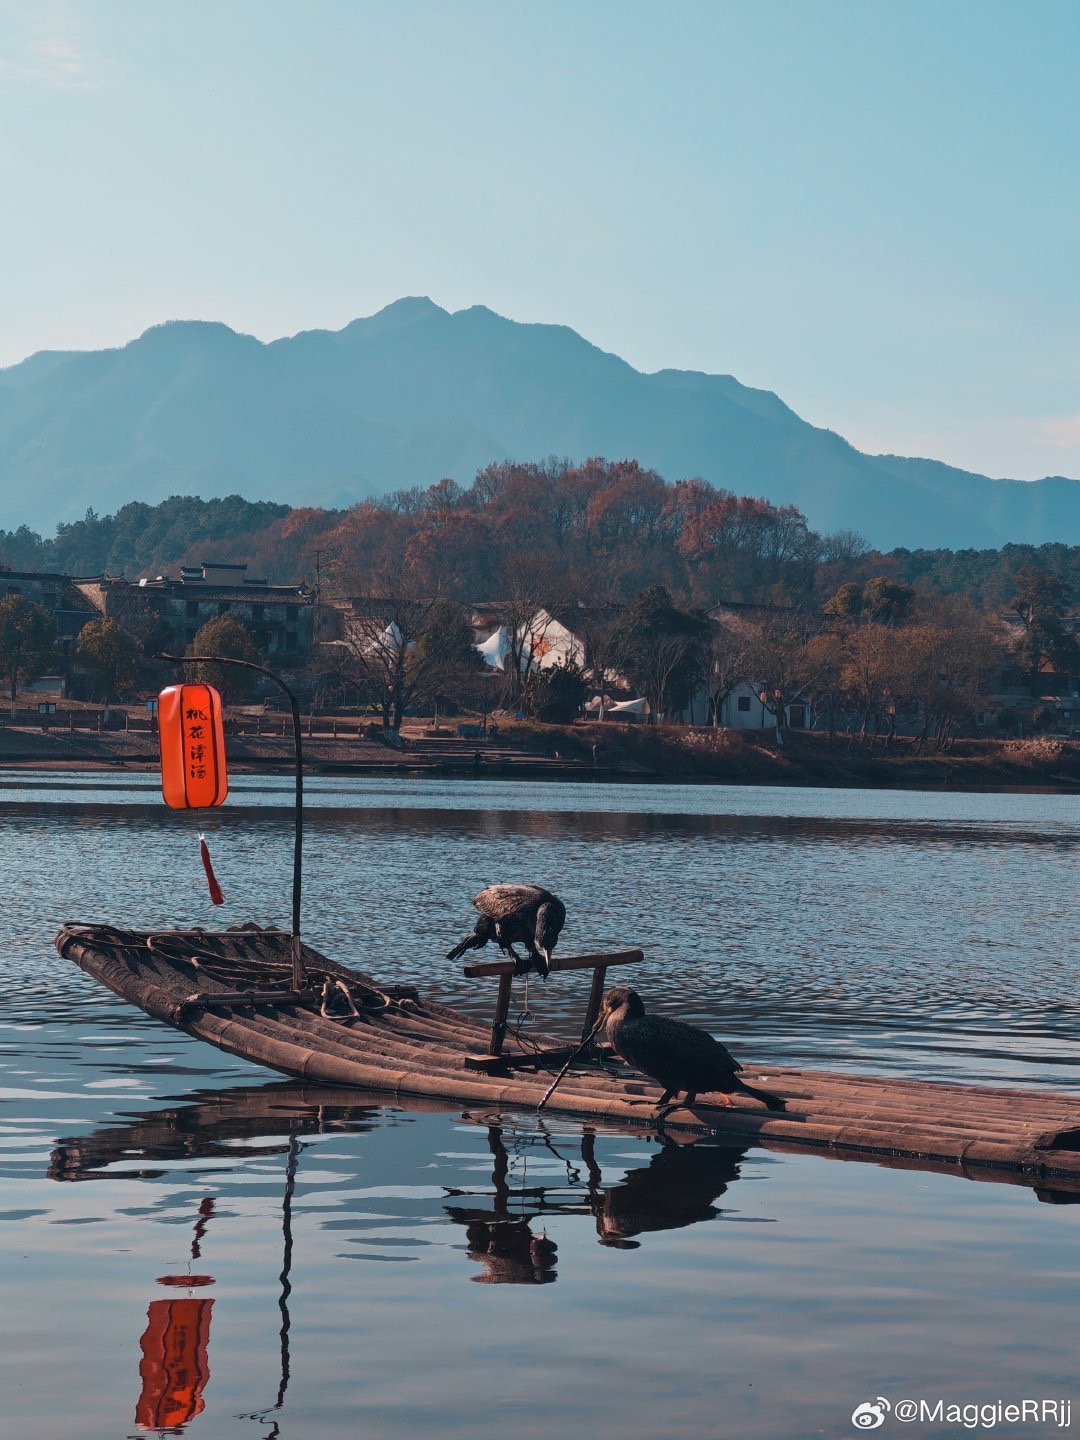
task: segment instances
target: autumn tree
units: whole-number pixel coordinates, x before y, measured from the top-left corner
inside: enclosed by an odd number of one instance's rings
[[[11,717],[16,717],[18,689],[39,677],[48,667],[59,660],[56,644],[56,628],[54,620],[47,610],[19,594],[11,594],[0,601],[0,675],[6,677],[9,687]]]
[[[902,632],[876,621],[868,621],[849,633],[844,644],[844,661],[841,678],[849,706],[856,720],[851,736],[876,739],[884,730],[888,744],[895,733],[898,713],[907,699],[910,677],[910,666]]]
[[[817,717],[828,713],[828,741],[831,748],[834,742],[837,720],[844,713],[846,696],[844,682],[845,638],[830,629],[811,636],[806,645],[805,654],[808,665],[808,672],[812,679],[815,712]]]
[[[1001,664],[1000,644],[987,618],[963,597],[941,597],[923,605],[921,618],[900,632],[905,647],[904,662],[911,702],[922,723],[916,743],[917,749],[930,742],[938,749],[945,748],[959,732],[971,725],[979,698],[986,693],[992,672]]]
[[[109,704],[112,697],[135,680],[142,647],[137,639],[123,629],[112,617],[88,622],[79,634],[77,650],[80,661],[95,682],[104,702],[106,725],[109,717]]]
[[[700,592],[703,580],[713,594],[722,589],[729,598],[761,599],[779,584],[802,594],[812,586],[815,569],[822,550],[820,537],[810,530],[804,517],[795,506],[776,506],[766,500],[732,494],[699,480],[676,486],[672,511],[678,515],[676,546],[691,568],[695,590]]]

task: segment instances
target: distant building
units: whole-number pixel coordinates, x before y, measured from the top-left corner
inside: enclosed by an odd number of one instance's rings
[[[231,613],[245,626],[262,656],[284,667],[297,667],[311,655],[314,633],[314,595],[305,585],[272,585],[264,578],[248,577],[246,565],[206,562],[197,567],[183,567],[175,579],[166,574],[135,582],[112,576],[75,580],[73,585],[98,615],[114,618],[121,624],[137,618],[144,622],[156,620],[170,638],[165,644],[186,648],[206,621]]]
[[[585,645],[563,621],[540,609],[527,621],[518,637],[519,647],[513,645],[504,617],[505,607],[493,603],[472,606],[470,614],[477,649],[490,668],[498,670],[506,669],[515,648],[519,648],[523,673],[571,664],[582,666],[585,660]]]
[[[716,721],[718,725],[744,729],[776,729],[776,716],[766,708],[760,697],[759,687],[742,680],[719,703]],[[806,729],[812,727],[812,708],[808,700],[804,698],[785,706],[785,725],[790,729]]]
[[[96,611],[78,589],[77,583],[67,576],[49,572],[0,571],[0,599],[13,594],[22,595],[30,602],[41,606],[51,615],[56,625],[60,653],[66,657],[74,653],[79,635],[84,625],[96,617]]]

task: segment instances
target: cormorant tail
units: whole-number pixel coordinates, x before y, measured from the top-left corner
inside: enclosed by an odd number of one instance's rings
[[[486,942],[473,933],[466,937],[449,952],[446,957],[449,960],[455,960],[470,949],[481,949]]]
[[[743,1092],[761,1101],[771,1111],[786,1111],[785,1101],[780,1097],[772,1093],[751,1086],[740,1081],[738,1087]]]

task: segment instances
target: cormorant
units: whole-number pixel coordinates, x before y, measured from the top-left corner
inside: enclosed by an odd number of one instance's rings
[[[657,1108],[662,1111],[679,1091],[686,1091],[684,1105],[692,1107],[699,1092],[723,1094],[723,1106],[731,1106],[730,1093],[743,1092],[763,1102],[769,1110],[785,1110],[784,1100],[773,1094],[750,1086],[738,1078],[741,1066],[721,1043],[702,1029],[663,1016],[647,1015],[641,998],[634,990],[620,986],[608,991],[601,1008],[601,1020],[606,1019],[607,1038],[617,1053],[626,1061],[665,1087]]]
[[[524,974],[534,968],[543,978],[548,976],[551,954],[565,922],[565,906],[552,892],[540,886],[501,884],[488,887],[474,897],[472,903],[480,914],[473,931],[448,953],[447,959],[458,959],[466,950],[482,948],[493,938],[504,952],[515,960],[517,974]],[[520,957],[513,949],[514,942],[524,945],[529,957]]]

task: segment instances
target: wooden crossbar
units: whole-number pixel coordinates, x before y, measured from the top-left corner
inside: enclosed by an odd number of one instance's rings
[[[500,1065],[509,1011],[513,978],[517,972],[514,960],[506,959],[497,961],[466,963],[462,969],[467,978],[499,976],[499,988],[488,1053],[484,1056],[469,1056],[465,1062],[467,1068],[492,1071]],[[645,954],[640,948],[591,955],[552,957],[548,965],[551,973],[592,969],[594,973],[582,1033],[583,1040],[590,1034],[598,1018],[603,995],[607,968],[612,965],[641,962]]]
[[[644,960],[644,952],[639,949],[628,950],[599,954],[561,957],[553,955],[548,968],[552,972],[587,969],[626,963],[636,963]],[[491,976],[515,975],[516,968],[513,960],[505,960],[466,963],[463,968],[464,975],[468,978]]]

